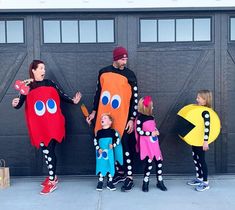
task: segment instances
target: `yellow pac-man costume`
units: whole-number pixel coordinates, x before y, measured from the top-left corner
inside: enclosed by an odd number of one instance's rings
[[[179,118],[177,126],[177,131],[181,139],[183,140],[190,145],[197,146],[203,146],[204,139],[205,140],[207,140],[209,144],[214,141],[215,141],[218,136],[220,132],[221,126],[220,120],[216,112],[212,109],[207,107],[194,104],[191,104],[184,107],[177,113]],[[204,113],[209,113],[205,116],[210,119],[206,123],[204,117]],[[207,135],[206,133],[208,133],[208,137]]]

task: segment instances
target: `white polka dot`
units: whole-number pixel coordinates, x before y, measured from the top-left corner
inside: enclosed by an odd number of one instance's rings
[[[148,159],[148,162],[151,163],[153,161],[150,159]]]
[[[48,156],[47,155],[44,156],[47,160]]]
[[[150,174],[150,172],[147,172],[146,175],[149,176]]]
[[[198,167],[196,167],[196,171],[198,171]]]
[[[208,135],[205,135],[204,138],[205,139],[207,140],[208,139]]]
[[[198,161],[194,160],[194,163],[197,164],[197,162]]]
[[[141,131],[141,128],[139,127],[137,127],[137,131]]]
[[[53,167],[50,163],[48,166],[49,169],[52,169]]]
[[[161,177],[160,175],[158,178],[159,181],[162,181],[163,179],[162,175]]]
[[[148,169],[151,170],[152,168],[152,166],[149,166]]]
[[[205,133],[209,132],[209,129],[208,128],[205,128],[204,132],[207,132]]]
[[[117,141],[120,141],[120,138],[117,138]]]
[[[138,132],[142,135],[145,133],[142,131]]]
[[[194,152],[192,152],[192,156],[194,156]]]
[[[128,175],[132,175],[132,172],[130,171],[127,172]]]
[[[149,130],[148,132],[147,130],[146,135],[149,136],[150,134]]]
[[[129,156],[129,152],[127,152],[126,151],[125,156]]]
[[[138,103],[138,101],[139,100],[135,99],[135,103]]]
[[[43,150],[44,155],[45,154],[49,154],[49,150]]]
[[[116,144],[114,142],[113,147],[116,147]]]
[[[101,177],[100,176],[99,181],[103,181],[103,178]]]
[[[133,115],[136,116],[137,114],[137,112],[133,112]]]
[[[114,179],[111,177],[110,176],[109,181],[112,181]]]
[[[137,85],[136,87],[135,85],[133,89],[136,91],[137,91],[138,87],[137,89]]]
[[[49,163],[52,159],[51,157],[48,157],[48,158]]]
[[[162,170],[158,170],[158,174],[161,174],[162,172]]]
[[[108,177],[112,177],[110,173],[108,176]]]
[[[99,148],[99,146],[96,146],[96,150],[100,149]]]
[[[137,121],[138,126],[141,122],[140,120],[137,120]]]
[[[209,118],[209,114],[207,114],[206,113],[205,118]]]
[[[136,106],[135,104],[134,109],[137,110],[138,108],[137,104]]]
[[[160,169],[162,167],[162,163],[159,163],[158,166]]]
[[[49,171],[49,175],[53,175],[55,173],[53,171]]]
[[[200,174],[196,173],[196,177],[199,177],[199,175]]]
[[[54,177],[53,176],[49,176],[49,179],[52,180],[53,180]]]
[[[131,163],[131,160],[129,159],[128,158],[126,162],[128,163]]]
[[[136,93],[135,92],[134,97],[138,97],[138,94]]]
[[[45,143],[40,143],[40,147],[41,145],[43,148],[44,144]]]
[[[46,161],[46,164],[48,164],[48,161]]]
[[[149,178],[148,177],[144,177],[144,182],[148,182],[149,180]]]
[[[210,124],[210,122],[208,121],[204,123],[206,124],[204,125],[209,126]]]
[[[115,135],[117,137],[120,135],[116,132]]]
[[[132,166],[129,166],[127,167],[129,171],[130,170],[132,169]]]
[[[94,146],[97,146],[97,142],[94,142]]]

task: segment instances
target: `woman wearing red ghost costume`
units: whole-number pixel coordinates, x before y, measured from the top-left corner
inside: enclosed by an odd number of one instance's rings
[[[78,104],[81,98],[81,93],[77,92],[75,96],[71,98],[67,95],[52,81],[45,78],[45,65],[43,61],[37,60],[33,60],[29,68],[29,75],[34,81],[29,84],[30,90],[28,95],[22,95],[18,98],[14,98],[12,102],[12,106],[18,110],[23,104],[25,101],[25,115],[31,142],[32,145],[38,148],[41,147],[44,155],[48,170],[49,170],[49,175],[42,184],[43,188],[40,194],[47,194],[53,191],[57,188],[58,179],[56,175],[56,162],[55,147],[57,143],[61,143],[65,135],[65,120],[60,108],[60,99],[66,102],[73,104]]]
[[[127,50],[123,47],[116,47],[113,51],[113,61],[112,65],[105,67],[99,71],[96,93],[94,99],[93,109],[92,113],[88,116],[87,121],[89,124],[96,116],[96,119],[100,119],[101,115],[104,113],[110,113],[110,114],[114,120],[113,128],[118,131],[120,135],[122,140],[123,151],[124,167],[120,165],[116,165],[116,172],[113,178],[113,184],[117,184],[119,182],[124,181],[124,184],[121,189],[123,191],[130,191],[134,185],[132,175],[132,164],[133,160],[132,155],[130,134],[133,132],[134,126],[133,122],[137,114],[138,93],[137,80],[134,72],[124,66],[127,64],[128,54]],[[97,120],[95,127],[95,132],[101,128],[100,124]]]

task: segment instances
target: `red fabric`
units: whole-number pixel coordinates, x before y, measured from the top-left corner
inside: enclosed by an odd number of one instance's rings
[[[128,54],[127,50],[123,47],[116,47],[113,51],[113,60],[116,61],[123,58],[128,58]]]
[[[30,91],[26,98],[25,115],[29,133],[32,145],[38,148],[41,142],[48,146],[48,145],[52,139],[57,140],[55,141],[61,142],[65,135],[65,120],[60,108],[60,98],[57,91],[54,87],[49,87],[44,86],[37,88]],[[38,110],[36,104],[44,104],[44,108],[42,112],[38,115]],[[47,105],[48,100],[54,101],[53,104],[56,104],[53,109]]]

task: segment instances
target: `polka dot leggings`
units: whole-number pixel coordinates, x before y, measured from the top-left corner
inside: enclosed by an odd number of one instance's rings
[[[203,147],[193,146],[192,147],[192,154],[196,170],[196,177],[202,179],[203,177],[203,181],[207,181],[208,175],[208,170],[207,165],[205,159],[205,151],[203,151]]]
[[[162,160],[157,160],[155,159],[153,160],[146,158],[145,161],[144,179],[144,182],[148,182],[149,180],[150,173],[152,169],[152,162],[154,161],[156,165],[156,175],[157,181],[161,181],[163,180],[162,173]]]
[[[109,173],[107,173],[108,180],[110,183],[113,179],[112,175]],[[104,174],[103,176],[100,172],[99,174],[99,181],[102,182],[103,182],[104,178]]]
[[[45,160],[49,173],[49,179],[50,181],[54,181],[56,173],[56,161],[57,163],[55,152],[56,141],[54,140],[52,140],[47,147],[42,143],[40,143],[40,146],[42,150]]]

